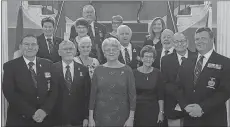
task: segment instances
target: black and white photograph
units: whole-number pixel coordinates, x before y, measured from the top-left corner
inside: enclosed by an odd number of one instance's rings
[[[223,127],[230,126],[230,24],[230,1],[206,1],[178,0],[174,1],[146,0],[142,1],[118,0],[36,0],[23,1],[19,0],[1,0],[1,7],[1,123],[1,127],[200,127],[204,126]]]

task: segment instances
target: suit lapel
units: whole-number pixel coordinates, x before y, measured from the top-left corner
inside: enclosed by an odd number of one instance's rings
[[[18,66],[20,67],[18,71],[20,75],[21,77],[22,75],[22,80],[24,80],[26,82],[27,86],[35,90],[37,88],[34,87],[32,78],[29,70],[28,67],[25,62],[23,58],[23,56],[19,58],[19,62]]]
[[[74,72],[73,81],[72,85],[77,84],[76,83],[79,75],[80,67],[77,66],[76,62],[74,62]],[[81,71],[80,73],[82,73]],[[74,86],[72,86],[72,87],[73,87]]]
[[[118,58],[121,63],[125,64],[125,61],[122,54],[122,51],[120,51],[120,53],[119,58]]]

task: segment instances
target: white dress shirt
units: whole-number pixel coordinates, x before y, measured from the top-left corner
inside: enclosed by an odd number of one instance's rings
[[[211,49],[211,50],[204,55],[203,54],[204,57],[202,67],[202,71],[203,69],[210,57],[214,49]],[[198,61],[201,55],[202,54],[198,53],[197,61],[196,62]]]
[[[51,39],[52,43],[53,41],[53,34],[51,37],[47,37],[45,36],[46,43],[49,51],[50,51],[49,46],[49,42],[47,40],[48,38]]]
[[[161,58],[166,55],[165,54],[166,49],[162,48],[161,57]],[[173,53],[174,47],[172,47],[167,51],[169,51],[168,54],[169,54]]]
[[[182,61],[181,57],[182,58],[183,57],[188,58],[188,50],[186,50],[186,52],[184,56],[181,55],[177,53],[176,52],[178,60],[180,65],[181,65]]]
[[[126,64],[125,55],[125,48],[127,48],[129,54],[130,60],[131,62],[132,60],[132,45],[129,43],[127,47],[125,47],[121,45],[121,51],[123,58]]]
[[[94,25],[94,21],[92,21],[90,25],[91,25],[92,31],[95,38],[95,32]]]
[[[29,62],[33,62],[34,64],[32,68],[33,68],[36,74],[36,57],[35,57],[34,61],[29,61],[28,59],[23,56],[23,58],[29,70],[29,64],[28,66]]]
[[[74,72],[74,62],[73,61],[69,64],[70,68],[71,76],[73,82]],[[67,69],[66,67],[68,65],[63,61],[62,60],[63,72],[65,78],[65,74]]]

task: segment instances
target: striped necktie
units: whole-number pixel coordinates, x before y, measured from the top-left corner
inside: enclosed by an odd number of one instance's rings
[[[196,85],[197,81],[198,78],[202,70],[202,68],[204,56],[200,56],[200,57],[196,64],[194,71],[194,85]]]
[[[37,89],[37,85],[36,74],[33,68],[34,64],[33,62],[29,62],[28,65],[29,65],[29,69],[33,82],[34,85]]]
[[[68,64],[66,67],[65,79],[66,83],[68,89],[70,90],[72,85],[72,78],[70,70],[70,66]]]
[[[129,64],[130,62],[130,58],[127,48],[125,48],[125,58],[126,64]]]

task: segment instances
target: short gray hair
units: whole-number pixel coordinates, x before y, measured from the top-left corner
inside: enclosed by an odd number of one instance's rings
[[[120,52],[121,48],[121,44],[120,43],[116,38],[110,37],[111,38],[106,38],[102,43],[102,50],[104,53],[104,48],[109,45],[114,46],[112,47],[117,47],[119,50]]]
[[[120,25],[117,29],[117,35],[119,36],[121,30],[125,29],[123,28],[128,28],[129,32],[130,31],[132,37],[132,31],[130,27],[126,25]]]
[[[59,45],[59,50],[62,49],[63,46],[66,45],[71,45],[75,48],[76,48],[74,43],[71,41],[67,40],[63,40]]]
[[[92,8],[94,12],[95,15],[95,8],[91,5],[85,5],[83,8],[82,12],[84,13],[88,8]]]
[[[89,42],[92,46],[92,42],[89,36],[84,36],[86,37],[82,37],[78,43],[78,47],[82,44],[86,42]]]

